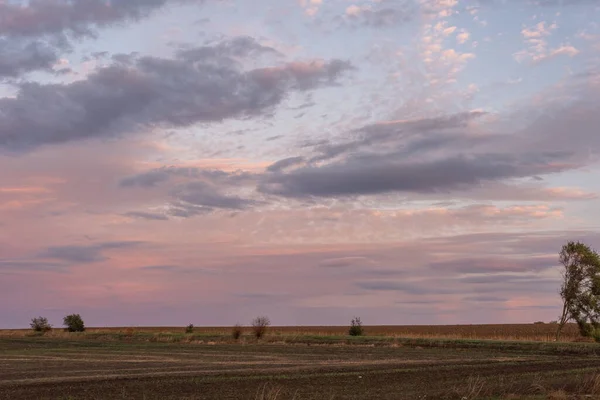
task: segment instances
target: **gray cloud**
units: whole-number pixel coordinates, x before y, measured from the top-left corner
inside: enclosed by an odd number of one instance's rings
[[[401,305],[422,306],[426,306],[434,304],[439,304],[443,301],[439,300],[412,300],[408,299],[410,300],[405,300],[397,301],[394,303]]]
[[[566,6],[587,5],[598,5],[598,0],[529,0],[528,3],[532,5],[541,6]]]
[[[276,293],[263,293],[248,292],[242,293],[235,294],[236,297],[241,298],[253,300],[264,300],[273,301],[275,300],[279,302],[283,300],[291,300],[292,296],[290,294]]]
[[[455,129],[464,127],[471,121],[484,116],[486,112],[472,111],[437,117],[398,121],[392,121],[367,125],[353,132],[354,138],[348,141],[340,143],[318,142],[314,143],[318,154],[311,159],[311,161],[321,161],[374,146],[400,146],[402,154],[409,154],[413,152],[438,148],[451,143],[455,145],[466,144],[466,139],[471,141],[475,138],[465,138],[464,133]]]
[[[464,252],[474,255],[478,253],[487,255],[491,246],[497,249],[502,248],[501,254],[508,256],[513,260],[515,256],[530,257],[536,256],[546,257],[550,254],[557,254],[563,244],[568,240],[581,241],[587,243],[595,243],[600,241],[600,232],[571,230],[567,232],[557,231],[548,231],[519,233],[511,232],[483,233],[460,235],[447,238],[434,238],[421,240],[420,244],[429,248],[435,248],[442,252],[457,248],[461,249],[460,259],[464,259]],[[476,246],[480,250],[474,251]]]
[[[173,265],[154,265],[150,266],[146,266],[140,267],[141,270],[154,271],[162,271],[160,272],[169,271],[176,271],[181,269],[181,267]]]
[[[38,70],[45,70],[50,71],[59,58],[58,52],[54,47],[43,41],[25,41],[18,39],[8,39],[0,37],[0,78],[15,78],[25,73]]]
[[[557,256],[544,256],[542,257],[532,257],[524,259],[517,259],[488,257],[476,259],[459,259],[435,263],[428,265],[433,269],[463,273],[505,272],[524,272],[533,271],[537,272],[556,267],[558,261]]]
[[[211,209],[215,208],[241,210],[257,203],[254,201],[231,195],[227,195],[220,193],[218,188],[205,182],[196,181],[181,185],[172,190],[171,195],[180,201],[193,207],[201,207]]]
[[[135,218],[150,220],[168,220],[167,216],[163,214],[146,212],[138,211],[131,211],[133,212],[128,212],[123,215],[125,216]]]
[[[304,197],[308,196],[327,197],[374,194],[398,191],[403,192],[430,193],[463,188],[487,181],[529,176],[562,171],[566,167],[550,165],[541,161],[537,163],[530,160],[519,160],[509,156],[487,154],[476,156],[457,156],[445,159],[410,163],[396,161],[394,157],[379,156],[367,157],[354,157],[340,162],[317,167],[313,166],[304,167],[285,173],[278,173],[265,176],[259,187],[262,192],[292,197]]]
[[[596,128],[600,123],[600,114],[596,111],[600,103],[600,97],[583,77],[572,77],[561,98],[549,98],[545,104],[535,103],[524,118],[522,108],[514,114],[521,115],[521,127],[517,128],[512,114],[502,119],[496,118],[483,133],[473,123],[487,114],[477,111],[416,120],[384,122],[365,126],[343,135],[352,139],[337,143],[313,141],[314,154],[307,163],[284,171],[273,171],[264,175],[257,186],[260,192],[295,198],[356,196],[396,192],[425,195],[458,194],[468,197],[468,191],[486,187],[494,188],[493,184],[515,185],[517,178],[543,179],[544,176],[577,169],[600,161],[600,138]],[[532,193],[521,190],[515,197],[532,197]],[[481,198],[486,193],[483,189],[473,193]],[[562,101],[568,94],[573,100],[569,102]],[[548,197],[560,197],[560,193],[554,195],[548,192]],[[511,133],[501,133],[507,129],[512,129]]]
[[[219,273],[218,271],[209,269],[194,267],[186,267],[175,265],[151,265],[147,266],[143,266],[138,269],[149,272],[163,273],[184,274],[202,274],[202,275]]]
[[[0,3],[0,35],[30,37],[63,33],[78,36],[88,36],[94,34],[93,29],[146,17],[153,11],[169,3],[184,2],[178,0],[174,1],[170,0],[57,0],[50,1],[39,0],[32,0],[23,5],[17,2],[6,2]],[[204,0],[197,0],[199,4]]]
[[[52,66],[59,60],[59,54],[71,51],[71,39],[84,36],[95,37],[97,29],[115,25],[120,25],[147,17],[154,11],[170,3],[193,3],[202,4],[204,0],[79,0],[72,1],[65,0],[34,0],[26,2],[0,2],[0,78],[15,78],[32,71],[50,71]]]
[[[489,296],[493,294],[518,293],[548,293],[555,292],[560,284],[560,280],[540,277],[534,275],[514,274],[486,274],[483,270],[481,275],[469,276],[460,278],[453,275],[437,277],[428,276],[427,279],[416,282],[407,281],[373,280],[359,281],[354,284],[362,290],[374,291],[397,292],[416,296],[450,294],[468,294]]]
[[[170,172],[165,168],[154,170],[123,178],[119,184],[122,187],[134,187],[136,186],[148,188],[149,187],[154,187],[161,183],[168,181],[170,178]]]
[[[193,179],[200,179],[214,184],[235,185],[251,182],[256,179],[254,175],[250,173],[241,171],[227,172],[220,170],[215,170],[203,169],[195,167],[182,167],[170,166],[147,171],[121,179],[118,186],[125,187],[137,187],[148,188],[158,186],[159,183],[163,183],[168,181],[174,177]]]
[[[201,61],[212,58],[219,58],[225,55],[236,58],[246,58],[250,57],[255,58],[262,55],[279,56],[283,55],[271,47],[264,46],[259,44],[251,37],[243,36],[245,37],[235,37],[230,40],[221,42],[213,46],[208,46],[187,48],[183,48],[178,51],[178,58],[191,62]]]
[[[534,275],[516,274],[487,274],[489,275],[469,276],[460,279],[462,282],[470,284],[509,284],[513,285],[524,284],[528,285],[531,284],[541,285],[549,284],[554,287],[558,286],[560,281],[557,279],[542,278]]]
[[[189,218],[200,215],[206,214],[215,210],[209,207],[195,205],[183,202],[179,202],[175,201],[170,203],[166,214],[176,217],[183,218]]]
[[[397,277],[406,275],[406,272],[400,268],[382,268],[381,263],[374,259],[374,257],[368,257],[357,255],[349,255],[345,257],[330,258],[323,260],[318,263],[317,265],[330,273],[341,274],[349,274],[354,277],[358,277],[358,276],[371,278],[378,277]]]
[[[0,259],[0,272],[16,272],[23,271],[21,272],[32,271],[43,271],[62,272],[66,271],[67,265],[63,263],[53,262],[45,262],[37,260],[6,259]]]
[[[343,28],[349,28],[354,29],[362,27],[375,28],[384,28],[402,25],[410,22],[416,18],[419,14],[419,8],[418,3],[413,0],[381,0],[383,1],[373,2],[367,7],[363,7],[343,16],[337,16],[333,19]]]
[[[96,247],[72,246],[62,246],[60,247],[52,247],[43,252],[39,256],[43,258],[57,259],[75,263],[91,263],[105,260],[106,258],[101,253],[101,249]]]
[[[144,57],[121,61],[92,73],[87,79],[69,84],[47,84],[25,83],[20,85],[17,97],[0,99],[0,146],[15,150],[24,150],[45,144],[60,143],[85,138],[106,137],[139,131],[151,127],[185,127],[204,122],[218,122],[224,119],[262,115],[280,103],[290,91],[314,89],[321,86],[333,85],[340,74],[351,67],[348,63],[338,60],[328,62],[290,63],[275,67],[246,70],[230,56],[230,48],[224,45],[223,50],[199,56],[192,62],[185,54],[172,59]]]
[[[368,265],[373,264],[372,260],[366,257],[358,256],[348,256],[350,257],[333,258],[322,260],[319,264],[320,267],[329,268],[338,268],[361,267]]]
[[[535,6],[554,7],[570,6],[591,5],[597,5],[599,0],[508,0],[509,2],[521,5]],[[507,0],[478,0],[475,2],[483,6],[489,6],[496,5],[501,6],[506,4]]]
[[[504,302],[508,300],[507,298],[503,297],[496,296],[482,295],[476,295],[474,296],[469,296],[464,298],[464,300],[476,302]]]
[[[286,169],[286,168],[300,164],[305,161],[303,157],[291,157],[281,160],[280,160],[274,163],[267,168],[267,171],[272,172],[277,172]]]
[[[154,188],[160,184],[173,183],[167,193],[172,199],[164,214],[160,214],[137,211],[126,213],[125,216],[157,220],[168,220],[168,215],[183,218],[187,218],[212,212],[217,209],[242,210],[262,203],[258,201],[240,197],[232,193],[254,184],[256,179],[253,174],[241,171],[229,172],[218,170],[206,170],[194,167],[177,167],[173,166],[148,171],[123,178],[118,185],[123,188]]]
[[[50,247],[38,254],[38,258],[44,259],[46,258],[59,260],[71,263],[92,263],[106,260],[108,258],[102,253],[107,250],[120,249],[126,249],[138,246],[141,244],[140,242],[125,241],[121,242],[107,242],[94,245],[84,246],[75,245],[69,246],[64,246]]]
[[[413,282],[405,282],[391,281],[385,280],[387,281],[365,281],[357,282],[355,285],[361,289],[375,291],[394,291],[401,292],[413,295],[436,294],[449,293],[449,292],[438,287],[424,287]]]
[[[407,6],[403,8],[384,8],[372,11],[373,10],[366,10],[360,13],[359,20],[360,18],[362,24],[371,27],[377,27],[394,26],[411,21],[415,15],[415,9],[410,6],[411,2],[405,2]]]

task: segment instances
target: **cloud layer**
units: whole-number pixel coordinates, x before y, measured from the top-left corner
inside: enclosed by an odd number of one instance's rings
[[[0,124],[3,128],[0,138],[0,145],[9,149],[24,150],[45,144],[54,144],[80,139],[133,133],[156,128],[181,128],[204,122],[218,122],[230,118],[253,117],[264,115],[284,100],[290,91],[305,91],[335,83],[339,75],[351,67],[348,63],[338,60],[287,63],[276,67],[246,70],[232,57],[263,49],[251,40],[240,39],[212,47],[200,47],[179,52],[175,59],[164,59],[153,57],[128,57],[95,71],[84,80],[66,84],[41,84],[30,82],[20,84],[17,97],[0,99]]]
[[[436,324],[526,322],[555,319],[559,311],[557,251],[566,240],[580,240],[597,247],[599,235],[600,113],[600,73],[596,1],[564,1],[358,0],[350,2],[305,0],[240,2],[181,0],[22,0],[0,2],[0,281],[0,327],[26,327],[31,317],[44,314],[56,325],[66,313],[79,312],[89,325],[232,325],[266,313],[275,324],[344,325],[356,314],[367,324]],[[207,311],[191,322],[198,309]]]

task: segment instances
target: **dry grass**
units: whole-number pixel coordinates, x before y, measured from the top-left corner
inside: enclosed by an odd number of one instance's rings
[[[566,391],[565,391],[561,389],[559,390],[552,391],[547,394],[547,398],[550,400],[568,400],[569,396]]]
[[[579,388],[579,393],[594,396],[594,398],[600,398],[600,373],[588,377],[583,381]]]
[[[582,375],[574,373],[564,386],[564,381],[557,385],[550,382],[540,374],[535,374],[530,378],[531,382],[526,386],[515,376],[500,377],[497,381],[492,378],[485,379],[479,376],[470,376],[459,385],[455,386],[450,397],[462,400],[493,399],[515,399],[523,400],[528,399],[567,400],[600,399],[600,373],[589,375]]]
[[[266,383],[262,386],[262,389],[259,389],[255,397],[255,400],[277,400],[282,391],[282,387],[278,386],[272,387]]]
[[[484,389],[486,382],[485,380],[478,376],[470,376],[462,387],[455,388],[455,392],[461,400],[471,400],[478,399],[482,393]]]
[[[491,324],[489,325],[430,325],[408,326],[365,326],[365,335],[372,336],[380,336],[414,338],[474,339],[528,341],[535,341],[550,342],[555,340],[556,324]],[[305,327],[270,327],[268,336],[286,336],[290,337],[311,335],[318,336],[347,336],[348,326],[307,326]],[[87,333],[121,333],[129,335],[136,333],[185,333],[185,327],[117,327],[113,328],[87,328]],[[210,334],[226,336],[232,336],[232,327],[196,327],[195,334]],[[563,330],[561,337],[561,341],[569,342],[582,340],[575,324],[567,324]],[[0,330],[0,336],[11,336],[20,337],[32,334],[30,330]],[[54,329],[45,335],[56,337],[63,337],[66,333],[61,329]],[[251,334],[251,327],[242,328],[244,334]]]

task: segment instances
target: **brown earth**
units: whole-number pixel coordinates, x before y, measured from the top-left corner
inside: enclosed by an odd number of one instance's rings
[[[420,345],[410,344],[391,346],[319,346],[257,343],[253,344],[193,344],[56,339],[40,337],[0,339],[0,399],[269,399],[273,400],[336,399],[467,399],[488,397],[507,398],[511,395],[538,395],[546,399],[546,393],[558,390],[600,397],[600,359],[597,355],[599,348],[594,344],[546,344],[542,347],[532,344],[487,344],[450,342],[441,347],[421,340]]]

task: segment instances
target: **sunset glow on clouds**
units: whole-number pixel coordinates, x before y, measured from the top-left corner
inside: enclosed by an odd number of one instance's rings
[[[566,240],[582,240],[600,246],[600,6],[597,1],[555,0],[378,0],[87,0],[0,1],[0,328],[25,327],[33,316],[45,315],[57,326],[65,313],[81,313],[87,325],[232,325],[265,313],[275,325],[345,325],[356,314],[367,324],[504,323],[557,319],[560,304],[557,252]]]

